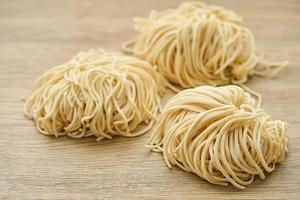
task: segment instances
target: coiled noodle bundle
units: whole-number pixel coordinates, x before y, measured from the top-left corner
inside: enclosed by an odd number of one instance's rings
[[[159,95],[163,94],[166,82],[160,74],[156,72],[155,68],[146,62],[136,58],[111,52],[106,52],[103,49],[86,52],[81,52],[70,61],[64,64],[51,69],[35,81],[32,94],[25,104],[25,115],[33,119],[39,132],[46,135],[53,135],[57,136],[66,135],[75,138],[94,136],[99,140],[117,135],[131,137],[143,134],[152,127],[157,116],[160,111],[160,99]]]
[[[287,62],[281,63],[272,63],[263,59],[263,56],[256,53],[254,38],[252,33],[244,24],[242,18],[235,13],[220,7],[197,2],[189,2],[181,4],[177,9],[170,9],[159,12],[155,11],[151,12],[148,18],[135,18],[135,28],[138,33],[137,39],[132,42],[124,43],[123,47],[124,51],[131,53],[158,66],[158,70],[162,74],[171,82],[186,88],[194,87],[202,85],[211,85],[216,86],[230,84],[238,84],[245,83],[251,75],[273,76],[280,70],[287,65]]]
[[[169,167],[175,165],[186,171],[194,173],[208,181],[214,184],[223,185],[230,183],[240,189],[244,189],[244,186],[251,184],[257,174],[263,180],[265,177],[265,172],[271,172],[275,169],[275,164],[284,160],[287,149],[286,123],[278,120],[273,121],[267,113],[260,108],[255,106],[255,100],[246,92],[241,87],[230,85],[221,87],[203,86],[192,89],[188,89],[181,92],[176,95],[167,103],[162,112],[159,123],[154,130],[148,142],[148,146],[155,151],[162,152],[166,162]]]

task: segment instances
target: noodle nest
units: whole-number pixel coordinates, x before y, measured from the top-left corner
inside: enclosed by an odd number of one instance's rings
[[[254,37],[251,31],[245,26],[242,18],[232,11],[213,5],[208,5],[198,2],[188,2],[181,4],[177,9],[170,9],[159,12],[155,11],[151,12],[148,18],[135,18],[135,28],[138,33],[137,39],[123,44],[123,50],[136,56],[148,61],[154,65],[158,66],[158,71],[168,79],[171,83],[178,84],[184,88],[189,88],[204,85],[210,85],[217,86],[231,84],[241,84],[246,82],[250,75],[273,76],[286,66],[288,62],[280,63],[273,63],[264,59],[262,55],[258,55],[256,52]]]
[[[256,175],[263,179],[265,178],[265,172],[270,173],[275,169],[275,164],[284,160],[287,149],[286,123],[278,120],[273,121],[267,113],[256,105],[256,101],[246,92],[241,87],[231,85],[221,87],[203,86],[191,89],[184,90],[173,97],[166,105],[163,110],[158,124],[155,128],[148,142],[148,146],[155,151],[162,152],[166,162],[169,167],[175,165],[188,172],[194,173],[206,180],[214,184],[223,185],[231,184],[240,189],[252,183]]]
[[[103,49],[86,52],[80,52],[71,60],[64,64],[51,69],[35,81],[32,94],[27,101],[25,105],[25,114],[34,121],[37,128],[41,134],[58,136],[67,135],[73,138],[78,138],[92,136],[96,136],[98,141],[107,138],[111,139],[115,135],[119,135],[127,137],[132,137],[140,135],[148,131],[153,125],[160,110],[160,95],[162,95],[165,89],[165,79],[148,63],[137,58],[122,55],[118,53],[110,52],[106,52]]]

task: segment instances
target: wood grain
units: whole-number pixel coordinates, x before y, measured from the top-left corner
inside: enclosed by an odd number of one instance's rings
[[[130,139],[120,137],[98,143],[93,138],[79,139],[62,138],[56,139],[38,134],[31,121],[25,119],[23,115],[23,103],[20,98],[29,96],[32,82],[46,70],[53,66],[66,61],[78,51],[93,48],[102,47],[108,50],[120,50],[121,43],[135,36],[132,19],[135,16],[146,16],[151,8],[160,9],[177,6],[181,1],[177,0],[125,0],[121,1],[109,0],[104,1],[56,0],[47,1],[31,0],[1,0],[0,5],[0,132],[0,199],[298,199],[300,195],[300,81],[299,77],[300,73],[300,1],[296,0],[277,1],[273,0],[255,1],[214,0],[208,2],[221,5],[234,10],[241,14],[255,35],[259,51],[265,53],[266,57],[272,60],[290,60],[290,66],[275,79],[252,78],[247,85],[263,95],[263,106],[274,118],[284,120],[290,124],[289,133],[290,138],[288,158],[278,166],[275,171],[263,181],[258,180],[244,191],[239,191],[231,186],[225,187],[212,185],[192,174],[187,173],[176,168],[170,170],[166,167],[161,155],[149,152],[144,146],[148,135]],[[165,97],[165,101],[173,94],[169,93]]]

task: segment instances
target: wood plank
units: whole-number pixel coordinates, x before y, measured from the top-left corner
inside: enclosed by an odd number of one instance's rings
[[[299,55],[300,51],[300,2],[296,0],[275,1],[271,0],[257,1],[212,0],[207,2],[221,5],[234,10],[243,16],[247,24],[255,34],[258,48],[262,52],[271,60],[290,60],[290,66],[274,79],[252,78],[247,85],[263,95],[263,106],[274,119],[280,119],[290,124],[289,133],[290,138],[288,158],[278,166],[275,171],[263,181],[258,180],[244,191],[239,191],[231,186],[223,187],[210,184],[196,176],[175,168],[168,170],[161,155],[149,152],[144,146],[149,134],[136,138],[116,138],[98,143],[93,138],[79,139],[62,138],[56,139],[38,134],[32,122],[24,118],[21,98],[29,95],[32,82],[47,69],[68,60],[78,51],[101,47],[106,49],[119,51],[121,43],[135,36],[132,19],[135,16],[146,16],[151,8],[160,9],[177,6],[182,0],[125,0],[121,1],[107,0],[96,1],[62,0],[41,1],[37,0],[6,0],[0,2],[0,58],[1,62],[0,73],[0,199],[164,199],[299,199],[300,193],[300,105]],[[165,97],[165,101],[173,94],[169,93]]]

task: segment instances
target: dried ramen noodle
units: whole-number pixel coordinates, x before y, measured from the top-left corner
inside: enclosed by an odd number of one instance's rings
[[[284,160],[287,149],[286,123],[278,120],[273,121],[265,111],[255,105],[255,100],[246,92],[241,87],[230,85],[221,87],[203,86],[192,89],[188,89],[181,92],[174,96],[166,105],[163,110],[158,124],[154,129],[147,145],[154,151],[162,152],[168,166],[176,165],[188,172],[192,172],[214,184],[223,185],[230,183],[240,189],[244,189],[244,186],[251,184],[257,174],[261,179],[265,179],[265,172],[271,172],[275,169],[275,164]]]
[[[155,68],[148,63],[139,59],[133,57],[121,55],[117,53],[108,53],[101,49],[87,52],[81,52],[70,61],[64,64],[51,69],[35,81],[32,95],[27,101],[25,107],[25,113],[28,117],[33,119],[39,132],[46,135],[53,135],[57,136],[66,135],[75,138],[94,136],[99,140],[117,135],[128,137],[138,136],[148,131],[153,125],[157,115],[160,110],[160,99],[159,95],[163,94],[166,82],[161,75],[156,72]]]
[[[273,76],[284,67],[287,65],[287,62],[281,63],[272,63],[263,59],[263,56],[256,53],[254,38],[252,33],[244,24],[242,18],[235,13],[224,8],[211,5],[207,5],[199,2],[189,2],[181,4],[177,9],[170,9],[159,12],[155,11],[151,12],[148,18],[135,18],[135,28],[138,33],[137,39],[123,44],[123,50],[136,56],[148,61],[154,65],[158,66],[158,71],[168,79],[172,83],[178,84],[184,88],[189,88],[204,85],[211,85],[216,86],[230,84],[241,84],[246,82],[249,76],[254,75],[269,76]]]

